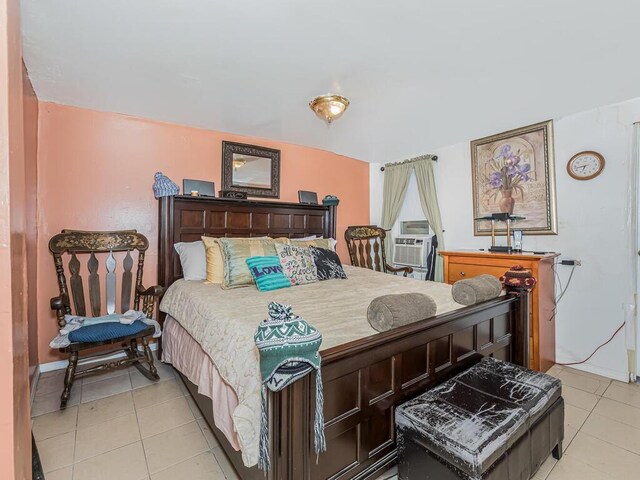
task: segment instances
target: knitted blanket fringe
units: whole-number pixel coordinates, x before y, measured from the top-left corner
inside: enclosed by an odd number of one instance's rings
[[[326,451],[326,441],[324,429],[324,417],[323,406],[324,402],[321,369],[316,370],[316,406],[314,424],[314,444],[316,455]],[[261,410],[261,424],[259,446],[258,468],[265,471],[270,470],[271,466],[269,450],[269,426],[267,410],[267,406],[268,398],[266,385],[263,382],[261,390],[262,403]]]
[[[267,401],[268,399],[266,386],[263,382],[261,389],[262,404],[261,407],[261,424],[259,446],[258,468],[265,471],[270,470],[271,466],[270,464],[269,445],[269,427],[267,411]]]

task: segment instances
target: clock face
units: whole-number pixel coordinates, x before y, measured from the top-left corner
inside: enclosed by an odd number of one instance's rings
[[[567,164],[567,170],[570,176],[578,180],[588,180],[594,178],[600,174],[604,168],[605,162],[603,156],[596,152],[591,151],[587,151],[576,154]]]

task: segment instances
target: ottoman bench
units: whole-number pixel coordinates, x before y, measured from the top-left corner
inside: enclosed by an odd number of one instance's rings
[[[398,472],[400,480],[428,479],[433,480],[463,479],[468,480],[522,480],[531,478],[551,452],[556,459],[561,458],[564,433],[564,406],[560,381],[550,376],[486,356],[482,361],[459,375],[397,408],[395,414],[398,451]]]

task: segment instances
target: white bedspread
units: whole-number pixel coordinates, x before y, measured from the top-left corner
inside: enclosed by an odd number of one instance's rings
[[[236,392],[240,404],[232,414],[245,465],[252,466],[257,463],[260,422],[260,388],[259,357],[254,341],[254,334],[259,323],[266,317],[268,302],[275,301],[292,305],[294,313],[305,319],[317,328],[323,336],[322,350],[376,334],[365,317],[369,302],[380,295],[411,292],[421,292],[432,296],[438,305],[437,315],[463,307],[452,300],[450,285],[422,281],[374,272],[366,269],[344,266],[348,280],[331,280],[261,293],[254,286],[228,290],[221,289],[219,285],[207,284],[201,281],[178,280],[166,291],[159,309],[175,318],[202,347],[214,362],[221,376]]]

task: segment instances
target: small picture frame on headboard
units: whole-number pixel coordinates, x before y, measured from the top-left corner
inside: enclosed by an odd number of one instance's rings
[[[183,179],[183,194],[186,195],[196,196],[215,197],[215,183],[213,182],[200,180],[188,179]]]
[[[299,192],[298,190],[299,203],[304,204],[314,205],[318,205],[318,201],[317,192],[305,191],[300,190]]]

